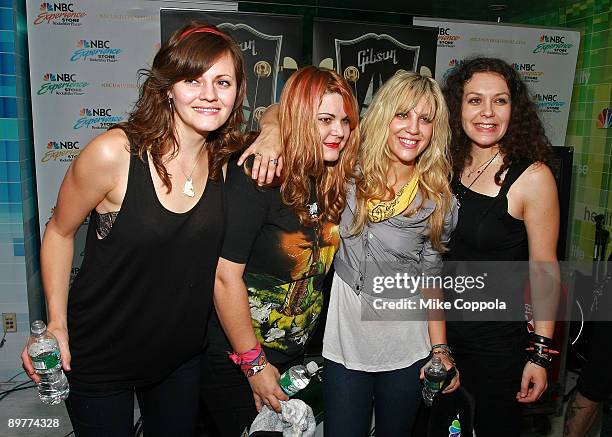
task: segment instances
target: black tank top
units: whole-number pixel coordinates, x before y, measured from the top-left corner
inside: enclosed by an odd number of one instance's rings
[[[457,176],[453,182],[453,190],[460,203],[458,222],[450,240],[449,250],[444,259],[452,261],[528,261],[528,247],[527,232],[523,221],[515,218],[508,213],[507,193],[512,185],[532,163],[528,162],[520,162],[510,165],[497,196],[493,197],[472,191],[463,185]],[[485,322],[449,321],[447,323],[447,334],[450,345],[459,352],[474,352],[480,349],[490,354],[513,348],[521,350],[526,332],[525,323],[515,321]],[[507,280],[503,285],[508,307],[513,306],[515,314],[523,308],[523,290],[526,278],[508,271]],[[506,264],[510,268],[514,264]]]
[[[493,197],[472,191],[463,185],[457,177],[453,182],[453,190],[460,203],[458,224],[453,233],[449,246],[449,260],[466,261],[528,261],[527,233],[523,221],[515,218],[508,213],[507,193],[512,185],[518,178],[532,163],[524,162],[510,165],[499,192],[497,196]]]
[[[225,222],[223,182],[208,180],[204,194],[190,211],[183,213],[172,212],[163,207],[157,196],[147,162],[131,155],[127,188],[122,206],[109,234],[103,239],[97,238],[94,219],[90,220],[83,262],[69,293],[68,304],[68,325],[71,360],[70,384],[74,387],[101,390],[142,386],[161,380],[179,366],[202,350],[211,307],[215,272],[221,246]]]

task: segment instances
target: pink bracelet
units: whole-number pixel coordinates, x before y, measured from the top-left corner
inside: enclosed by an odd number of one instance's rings
[[[230,358],[235,364],[239,365],[246,377],[250,377],[258,373],[264,369],[268,362],[267,361],[264,350],[259,342],[257,342],[256,346],[250,350],[243,353],[228,353]]]

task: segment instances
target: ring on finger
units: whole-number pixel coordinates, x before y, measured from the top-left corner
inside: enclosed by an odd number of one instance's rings
[[[274,158],[270,159],[270,161],[273,165],[277,165],[279,160],[277,159],[279,158]]]

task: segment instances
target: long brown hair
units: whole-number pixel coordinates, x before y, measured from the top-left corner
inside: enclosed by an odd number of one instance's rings
[[[309,66],[296,71],[285,84],[279,103],[279,115],[284,167],[280,188],[283,202],[294,210],[303,224],[311,224],[312,220],[306,209],[310,194],[310,178],[315,180],[317,199],[322,220],[338,223],[346,201],[346,184],[352,178],[359,144],[358,109],[355,99],[346,81],[334,71],[313,66]],[[321,137],[317,122],[318,110],[324,95],[337,93],[342,97],[351,132],[337,162],[328,164],[324,163]]]
[[[139,98],[127,121],[116,126],[125,131],[131,143],[131,152],[138,155],[143,162],[148,151],[151,155],[154,167],[169,192],[173,185],[164,163],[164,157],[170,153],[170,159],[177,156],[180,147],[176,133],[172,106],[168,98],[168,92],[175,83],[187,79],[193,79],[202,75],[220,58],[227,54],[231,57],[235,71],[237,87],[237,96],[231,113],[227,121],[216,131],[208,133],[205,144],[209,154],[209,178],[216,181],[220,179],[223,165],[227,162],[231,154],[242,147],[242,140],[239,130],[243,121],[242,108],[246,85],[243,57],[239,48],[230,36],[213,26],[194,21],[174,32],[162,45],[155,57],[151,69],[140,70],[140,78],[146,78],[140,89]]]

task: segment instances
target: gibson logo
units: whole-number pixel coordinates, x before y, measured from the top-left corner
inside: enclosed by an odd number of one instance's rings
[[[369,49],[361,50],[357,53],[358,60],[358,64],[363,74],[365,71],[365,67],[370,64],[373,64],[389,60],[392,60],[394,65],[398,63],[396,56],[396,50],[394,49],[388,50],[383,52],[375,53],[373,48]]]
[[[255,40],[251,40],[247,41],[243,41],[238,44],[240,48],[243,52],[246,51],[250,51],[253,56],[257,55],[256,47],[255,46]]]

